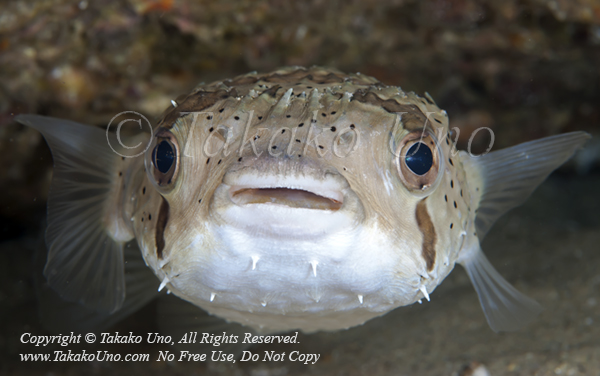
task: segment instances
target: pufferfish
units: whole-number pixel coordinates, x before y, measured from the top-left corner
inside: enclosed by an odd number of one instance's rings
[[[525,201],[532,191],[590,137],[584,131],[562,134],[479,155],[457,150],[449,134],[449,118],[428,95],[422,97],[361,74],[346,74],[333,69],[292,67],[265,74],[252,73],[196,87],[190,94],[176,99],[149,133],[130,137],[125,145],[147,144],[145,153],[136,158],[113,151],[118,134],[75,122],[33,115],[19,115],[16,120],[41,132],[52,149],[55,166],[48,204],[47,261],[44,272],[49,285],[66,300],[79,302],[94,311],[112,313],[134,310],[155,295],[157,286],[219,318],[264,332],[337,330],[356,326],[399,307],[427,299],[458,262],[466,269],[492,330],[509,332],[529,323],[541,310],[540,305],[513,288],[493,267],[481,251],[480,243],[499,216]],[[126,260],[136,243],[147,268]],[[148,268],[156,285],[146,292]]]

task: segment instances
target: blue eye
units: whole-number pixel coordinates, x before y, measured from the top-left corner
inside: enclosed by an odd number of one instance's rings
[[[161,173],[165,174],[171,169],[175,162],[175,152],[173,146],[167,141],[163,140],[156,146],[153,152],[153,161],[154,165]]]
[[[420,176],[426,174],[430,170],[433,165],[433,155],[431,150],[428,146],[421,142],[417,142],[411,146],[406,154],[405,159],[405,163],[408,168],[415,174]]]

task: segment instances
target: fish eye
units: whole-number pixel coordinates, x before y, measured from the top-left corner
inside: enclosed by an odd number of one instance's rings
[[[146,165],[149,176],[154,183],[159,188],[164,188],[173,182],[177,175],[179,169],[178,162],[178,145],[176,137],[172,133],[164,129],[157,132],[149,151],[146,155]]]
[[[167,141],[163,140],[154,148],[153,153],[153,162],[156,167],[161,173],[166,174],[170,170],[174,163],[175,157],[175,153],[172,145]]]
[[[417,175],[421,176],[425,174],[430,170],[433,165],[433,154],[430,148],[422,142],[417,142],[412,145],[409,149],[404,159],[404,162],[411,171]]]
[[[396,156],[396,167],[401,180],[407,188],[415,194],[419,195],[426,194],[431,191],[429,188],[436,185],[439,180],[441,167],[443,159],[439,157],[441,152],[438,144],[433,134],[427,131],[414,131],[406,135],[398,144]]]

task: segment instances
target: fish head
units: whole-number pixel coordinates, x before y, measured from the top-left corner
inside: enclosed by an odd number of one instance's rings
[[[331,330],[360,324],[370,318],[427,296],[454,267],[461,239],[459,225],[448,226],[454,219],[467,225],[467,195],[463,191],[460,207],[448,200],[449,192],[455,192],[464,178],[458,162],[450,166],[451,143],[447,142],[448,122],[446,114],[430,100],[360,75],[348,75],[320,68],[283,70],[267,75],[250,74],[231,80],[198,87],[161,118],[145,157],[146,177],[157,193],[139,212],[157,211],[155,226],[143,225],[137,216],[133,217],[146,261],[174,294],[220,316],[249,325],[277,329]],[[313,320],[314,312],[326,319]]]

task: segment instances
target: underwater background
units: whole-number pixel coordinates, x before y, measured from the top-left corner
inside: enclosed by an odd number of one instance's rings
[[[0,375],[287,375],[600,375],[600,0],[493,0],[235,1],[151,0],[63,1],[1,0],[0,15]],[[19,353],[50,353],[61,346],[38,347],[20,342],[22,333],[50,334],[40,323],[36,295],[36,250],[43,246],[43,230],[52,164],[50,153],[40,133],[13,123],[14,114],[35,113],[103,126],[119,111],[137,111],[155,120],[178,95],[189,92],[195,85],[254,71],[266,72],[285,65],[320,65],[374,76],[381,81],[422,95],[427,91],[450,118],[450,126],[461,128],[459,146],[466,147],[470,134],[481,126],[494,130],[494,150],[562,132],[584,130],[594,136],[582,152],[555,173],[524,204],[500,219],[483,242],[483,250],[500,273],[520,290],[540,302],[546,309],[534,323],[515,333],[496,334],[490,330],[466,274],[459,266],[431,296],[431,302],[401,308],[352,330],[299,336],[297,346],[259,345],[252,352],[295,350],[322,355],[314,366],[295,362],[156,362],[158,352],[170,349],[168,345],[78,345],[65,349],[150,354],[150,362],[23,362]],[[159,331],[154,303],[106,331],[142,334]],[[474,147],[484,151],[489,139],[476,137]]]

